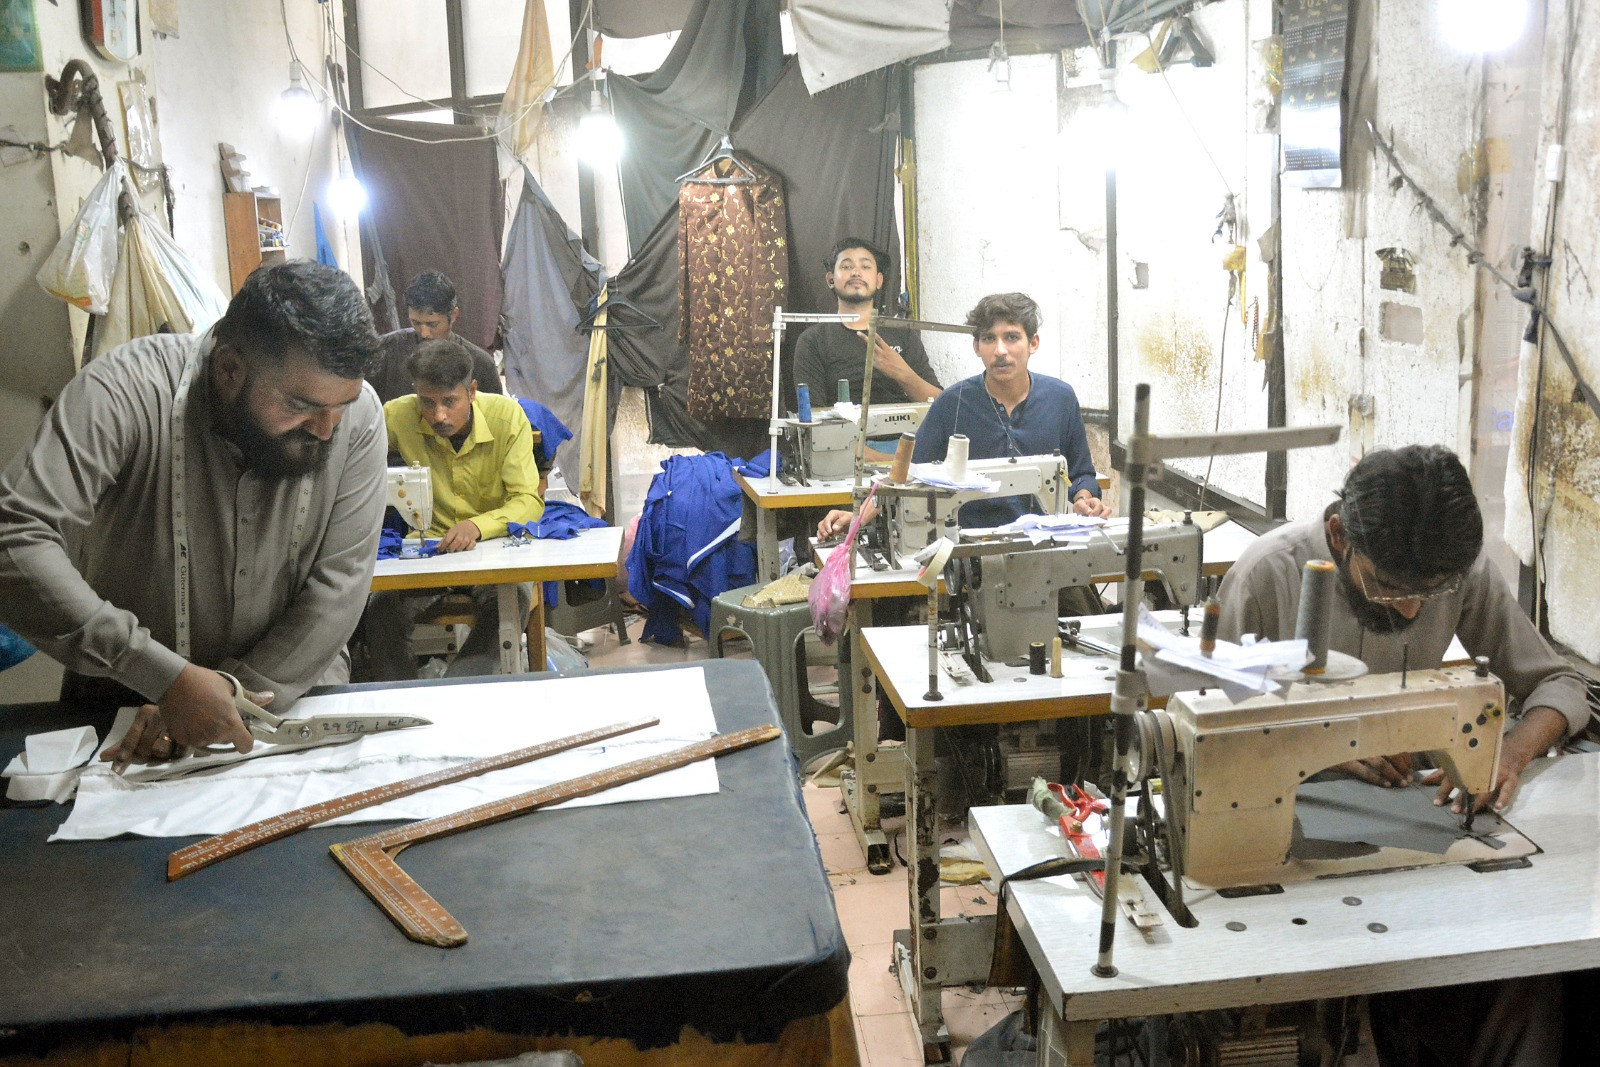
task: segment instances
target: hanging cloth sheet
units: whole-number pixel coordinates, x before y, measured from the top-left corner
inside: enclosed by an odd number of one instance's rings
[[[629,147],[618,164],[630,247],[637,250],[661,218],[669,212],[679,196],[676,179],[709,155],[721,136],[731,130],[738,112],[761,97],[779,76],[783,63],[778,0],[697,0],[667,58],[655,72],[637,78],[613,74],[607,78],[616,119]]]
[[[554,84],[555,77],[545,0],[526,0],[519,48],[497,120],[497,131],[503,145],[513,156],[520,157],[532,147],[537,136],[543,109],[542,94]]]
[[[600,288],[601,265],[589,256],[532,177],[525,169],[522,190],[503,259],[504,299],[502,326],[504,345],[503,371],[511,395],[533,399],[551,410],[565,426],[576,429],[573,439],[559,448],[555,461],[569,487],[580,484],[586,371],[590,341],[575,329],[590,299]]]
[[[607,312],[604,308],[607,298],[607,290],[602,288],[599,298],[601,309],[594,319],[595,330],[590,331],[582,412],[579,491],[580,501],[591,516],[599,516],[605,512],[608,483],[608,453],[607,444],[609,425],[608,345]]]
[[[680,341],[689,352],[688,402],[690,414],[699,419],[733,418],[754,419],[770,416],[773,307],[785,297],[788,276],[787,217],[781,181],[758,164],[720,160],[683,184],[679,197],[679,237]],[[746,169],[754,176],[746,180],[717,185],[701,179],[731,179]]]
[[[485,349],[495,349],[502,306],[502,279],[499,264],[504,222],[504,196],[494,142],[477,138],[477,130],[422,122],[376,119],[370,121],[379,133],[350,126],[347,135],[358,145],[361,165],[356,172],[370,193],[369,215],[393,286],[401,290],[423,271],[440,270],[452,280],[459,294],[460,313],[455,332]],[[363,262],[371,263],[370,241],[363,229]],[[389,130],[426,143],[384,134]]]
[[[807,89],[814,94],[869,72],[950,46],[950,12],[946,0],[898,0],[893,4],[865,5],[858,0],[790,0],[791,24],[800,66]]]

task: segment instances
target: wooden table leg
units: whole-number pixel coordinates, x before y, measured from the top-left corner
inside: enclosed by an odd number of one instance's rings
[[[509,674],[528,672],[530,663],[537,665],[534,669],[543,671],[545,662],[544,618],[541,584],[535,581],[532,585],[531,605],[526,624],[528,647],[526,659],[522,651],[522,627],[518,626],[517,605],[517,584],[503,584],[497,587],[500,625],[500,652],[501,672]]]

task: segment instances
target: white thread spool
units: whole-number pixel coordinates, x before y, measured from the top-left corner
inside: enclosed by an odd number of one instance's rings
[[[961,481],[965,479],[968,456],[969,441],[965,435],[956,434],[949,437],[945,465],[947,477],[953,481]]]

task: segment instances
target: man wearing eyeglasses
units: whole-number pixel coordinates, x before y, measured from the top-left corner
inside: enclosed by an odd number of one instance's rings
[[[1411,446],[1369,453],[1350,471],[1338,496],[1319,520],[1280,527],[1248,547],[1224,579],[1219,635],[1236,641],[1245,632],[1271,639],[1292,638],[1297,621],[1303,564],[1315,558],[1337,563],[1339,595],[1331,599],[1330,648],[1361,659],[1374,672],[1438,668],[1454,635],[1472,655],[1485,655],[1521,714],[1504,738],[1495,790],[1476,801],[1500,811],[1510,805],[1529,762],[1587,724],[1584,681],[1542,639],[1482,551],[1482,519],[1468,475],[1454,452],[1439,446]],[[1572,1062],[1562,1056],[1563,1044],[1591,1058],[1586,1012],[1564,1011],[1563,1004],[1582,1000],[1595,981],[1593,972],[1526,977],[1378,994],[1369,999],[1370,1023],[1380,1063],[1408,1067],[1427,1064],[1540,1065]],[[1340,768],[1377,786],[1410,785],[1413,757],[1399,754],[1346,764]],[[1450,786],[1436,770],[1422,781],[1440,786],[1434,803],[1446,803]]]
[[[1284,526],[1265,535],[1246,550],[1224,579],[1219,635],[1232,641],[1249,632],[1271,640],[1294,637],[1304,563],[1315,558],[1336,562],[1340,595],[1331,599],[1330,648],[1359,658],[1375,673],[1439,668],[1454,635],[1471,654],[1489,656],[1491,671],[1505,682],[1508,698],[1521,706],[1521,716],[1505,736],[1495,791],[1477,798],[1477,805],[1503,810],[1512,802],[1527,763],[1588,723],[1584,681],[1540,636],[1482,550],[1482,519],[1468,475],[1456,455],[1442,446],[1413,446],[1369,453],[1350,472],[1338,497],[1320,520]],[[1411,783],[1412,755],[1401,753],[1343,765],[1346,771],[1376,785],[1399,786]],[[1450,787],[1437,770],[1424,780],[1441,787],[1436,803],[1445,803]]]
[[[282,712],[312,685],[347,682],[350,666],[343,652],[370,586],[384,504],[385,435],[381,407],[363,380],[379,341],[360,291],[345,273],[313,262],[297,260],[253,272],[214,327],[199,336],[162,334],[138,338],[94,360],[64,388],[33,441],[0,476],[0,619],[65,666],[64,702],[143,706],[125,740],[106,755],[116,760],[170,757],[187,746],[227,744],[247,752],[253,744],[222,671],[238,679],[251,700]]]

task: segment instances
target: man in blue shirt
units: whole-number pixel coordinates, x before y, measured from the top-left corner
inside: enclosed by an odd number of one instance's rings
[[[984,296],[966,317],[973,330],[973,346],[985,371],[944,390],[931,406],[916,435],[914,462],[943,461],[951,434],[964,434],[969,440],[969,457],[975,460],[1061,453],[1067,460],[1071,482],[1068,494],[1075,512],[1107,518],[1112,509],[1102,501],[1075,391],[1061,380],[1029,372],[1028,361],[1039,346],[1039,305],[1022,292]],[[1001,526],[1042,506],[1032,496],[999,498],[968,503],[960,511],[962,527]],[[831,511],[818,526],[818,536],[824,540],[842,531],[851,519],[849,511]]]

